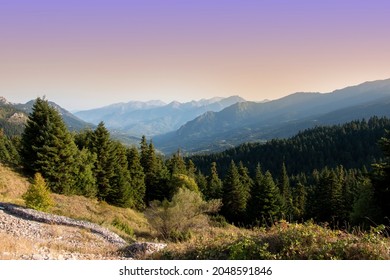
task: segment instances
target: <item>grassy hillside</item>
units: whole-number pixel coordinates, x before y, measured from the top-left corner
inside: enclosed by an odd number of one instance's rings
[[[137,212],[131,209],[120,208],[111,206],[104,202],[86,198],[81,196],[68,196],[52,194],[55,203],[50,212],[54,214],[66,216],[76,219],[89,221],[106,227],[115,232],[126,240],[132,241],[136,235],[137,239],[150,238],[151,231],[145,218],[142,213]],[[19,174],[10,168],[5,166],[0,163],[0,201],[24,206],[24,201],[21,197],[26,191],[30,183],[27,178]]]
[[[185,242],[169,242],[166,249],[147,258],[153,259],[390,259],[390,239],[386,236],[384,227],[373,228],[368,232],[364,232],[357,229],[349,232],[334,230],[311,223],[301,224],[292,224],[282,221],[269,228],[242,229],[221,222],[213,221],[210,225],[193,231],[191,237]],[[90,221],[102,225],[117,233],[131,243],[134,240],[158,241],[158,235],[151,227],[143,214],[130,209],[118,208],[96,200],[77,196],[66,196],[54,194],[55,206],[51,209],[52,213]],[[27,189],[29,185],[29,180],[8,167],[0,164],[0,201],[23,205],[22,195]],[[10,235],[0,232],[0,251],[33,251],[37,248],[27,239],[20,238],[16,240]],[[59,226],[47,228],[50,234],[57,234],[69,230]],[[78,242],[91,242],[88,232],[82,231]],[[70,248],[74,250],[81,250],[77,254],[96,253],[95,249],[90,249],[86,252],[81,248]]]

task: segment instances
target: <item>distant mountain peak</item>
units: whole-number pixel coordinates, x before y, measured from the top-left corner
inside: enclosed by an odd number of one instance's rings
[[[11,105],[12,103],[8,101],[5,97],[1,96],[0,97],[0,104],[7,105]]]

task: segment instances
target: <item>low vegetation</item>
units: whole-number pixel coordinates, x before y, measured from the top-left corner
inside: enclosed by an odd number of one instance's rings
[[[34,209],[40,211],[48,211],[53,204],[53,202],[49,188],[47,186],[45,181],[40,173],[36,173],[34,179],[33,183],[29,186],[28,190],[24,193],[22,197],[25,201],[26,207]]]
[[[183,191],[170,202],[166,202],[173,211],[168,211],[169,221],[178,215],[183,224],[176,227],[170,224],[175,231],[170,232],[169,238],[164,238],[160,229],[149,216],[149,222],[142,213],[129,209],[112,206],[100,201],[80,196],[68,196],[56,194],[52,194],[54,203],[49,212],[78,219],[91,221],[106,227],[117,233],[129,241],[151,241],[162,240],[169,243],[166,250],[148,257],[152,259],[390,259],[390,241],[387,237],[385,227],[373,228],[369,231],[358,230],[347,232],[343,230],[335,230],[309,222],[302,224],[290,223],[283,221],[269,228],[255,228],[251,229],[239,228],[226,223],[219,215],[206,222],[204,213],[217,208],[219,203],[208,207],[191,192]],[[27,190],[29,186],[28,180],[11,169],[0,164],[0,179],[1,201],[24,205],[22,196]],[[1,256],[2,259],[13,259],[18,258],[20,252],[37,252],[39,248],[50,247],[48,243],[37,244],[33,246],[29,240],[24,238],[16,239],[7,233],[1,233],[0,250],[9,254]],[[193,210],[195,220],[186,221],[184,217],[188,212],[183,210],[183,200],[187,200],[190,195],[197,201]],[[73,248],[72,250],[81,254],[105,254],[97,249],[85,250],[81,248]],[[62,231],[62,226],[52,226],[51,231]],[[71,248],[56,248],[60,250]]]
[[[349,233],[339,230],[334,230],[308,222],[304,224],[292,224],[282,221],[268,229],[262,228],[248,230],[231,227],[227,229],[210,229],[197,236],[190,242],[170,247],[162,253],[153,257],[157,259],[212,259],[251,260],[256,259],[279,260],[332,260],[336,259],[345,260],[349,259],[360,260],[367,260],[390,259],[390,241],[384,234],[385,227],[372,228],[369,232],[362,232]]]

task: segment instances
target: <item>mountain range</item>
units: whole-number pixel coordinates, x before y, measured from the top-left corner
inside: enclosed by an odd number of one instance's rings
[[[245,100],[237,95],[226,98],[215,97],[210,99],[205,99],[183,103],[175,101],[168,104],[158,100],[151,101],[147,102],[133,101],[126,103],[120,103],[107,106],[101,108],[77,112],[75,115],[85,121],[95,124],[97,124],[102,120],[109,129],[122,132],[122,133],[140,137],[140,136],[145,135],[149,137],[166,133],[179,129],[181,126],[208,111],[219,111],[238,102],[244,102]]]
[[[167,154],[174,152],[180,149],[185,153],[206,153],[224,150],[248,142],[262,142],[275,138],[284,138],[292,136],[305,129],[321,125],[342,124],[351,121],[376,116],[380,117],[385,116],[390,117],[390,79],[367,82],[326,93],[310,92],[298,92],[276,100],[260,102],[246,101],[237,95],[226,98],[214,98],[184,103],[174,102],[167,104],[158,100],[146,102],[135,101],[110,105],[102,108],[79,112],[74,115],[53,102],[49,103],[59,111],[70,130],[75,131],[91,127],[103,120],[114,138],[127,144],[139,143],[141,134],[152,138],[157,149]],[[0,96],[0,126],[7,134],[20,134],[34,103],[34,99],[24,104],[14,104],[9,102],[4,98]]]
[[[368,118],[375,115],[390,117],[390,79],[368,82],[327,93],[320,93],[316,92],[310,93],[298,92],[282,98],[264,103],[248,102],[237,103],[218,112],[207,112],[182,126],[177,131],[154,137],[153,140],[156,146],[165,153],[173,152],[179,148],[184,152],[192,153],[199,152],[209,152],[226,149],[245,142],[260,142],[275,138],[282,138],[292,136],[301,130],[320,125],[340,124],[357,119]]]

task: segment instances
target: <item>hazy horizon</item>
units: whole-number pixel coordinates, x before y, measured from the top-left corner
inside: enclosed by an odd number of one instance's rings
[[[364,82],[389,78],[390,38],[386,35],[390,20],[390,1],[337,0],[315,1],[305,0],[289,1],[227,0],[222,2],[202,0],[194,1],[176,0],[158,1],[122,0],[50,1],[4,0],[0,5],[0,34],[2,41],[0,48],[0,94],[12,102],[23,103],[43,95],[67,109],[73,111],[96,108],[120,102],[157,100],[187,102],[216,96],[225,97],[237,95],[251,101],[273,100],[297,92],[327,92]]]

